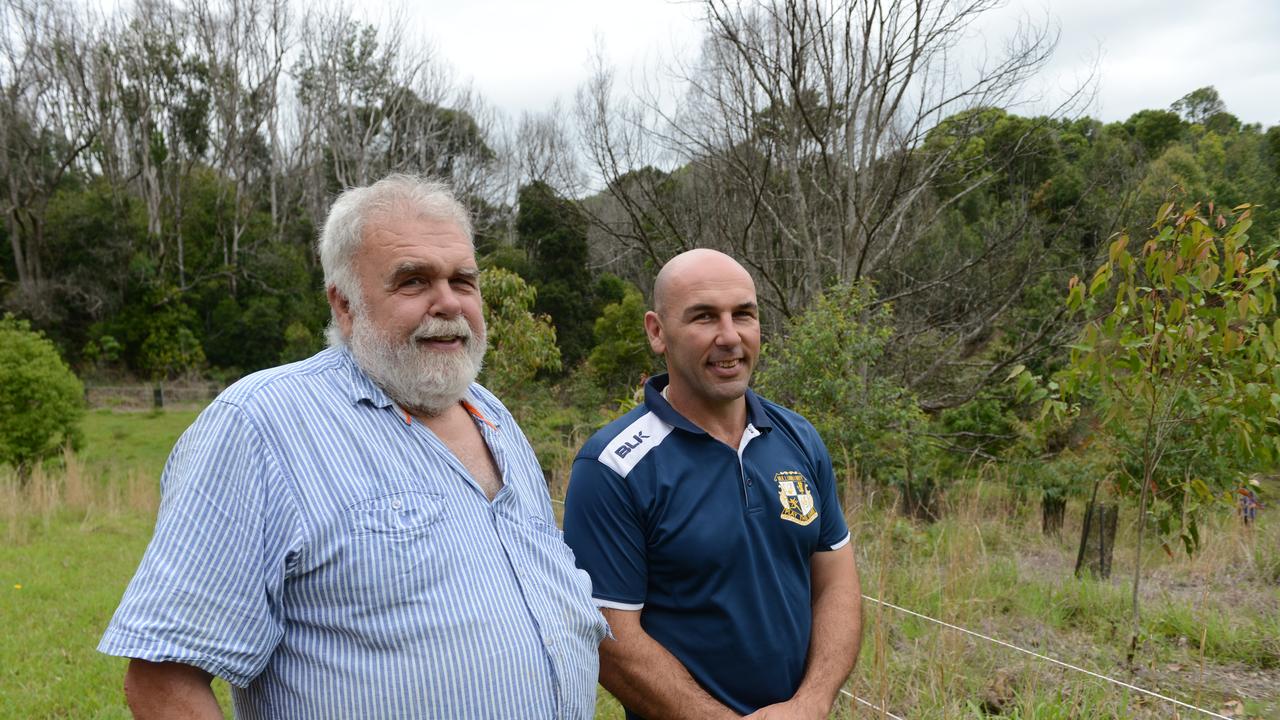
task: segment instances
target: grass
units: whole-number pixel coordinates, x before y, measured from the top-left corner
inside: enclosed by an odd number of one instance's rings
[[[921,524],[898,517],[886,492],[850,483],[846,501],[866,594],[1218,712],[1239,701],[1245,718],[1280,718],[1280,509],[1265,507],[1257,526],[1243,529],[1227,511],[1206,521],[1203,548],[1197,557],[1166,556],[1153,546],[1144,554],[1143,637],[1135,665],[1123,662],[1129,639],[1129,570],[1135,557],[1132,508],[1123,509],[1113,576],[1109,581],[1072,578],[1080,508],[1072,505],[1061,538],[1040,535],[1037,507],[1011,491],[990,471],[983,480],[951,485],[939,523]],[[86,416],[84,450],[36,472],[24,490],[0,468],[0,624],[0,718],[127,718],[120,687],[125,661],[100,655],[93,649],[150,537],[157,497],[157,478],[173,442],[196,414],[185,412],[96,412]],[[1029,719],[1174,717],[1169,705],[869,602],[864,609],[864,648],[857,672],[847,687],[862,699],[911,719],[1004,717]],[[526,427],[543,454],[554,495],[560,496],[580,431],[570,414],[546,414]],[[599,692],[596,717],[620,720],[623,711],[604,691]],[[832,717],[867,717],[843,696]],[[538,410],[546,401],[537,397],[517,412]],[[218,692],[227,708],[225,685]]]
[[[95,647],[142,555],[152,531],[158,499],[158,478],[170,448],[195,417],[196,411],[144,412],[89,412],[82,426],[86,442],[81,455],[69,454],[36,470],[24,488],[11,473],[0,472],[0,533],[6,541],[0,548],[0,628],[0,691],[0,718],[130,718],[121,689],[126,660],[98,654]],[[230,708],[226,684],[216,680],[215,689],[224,708]]]
[[[111,475],[133,471],[150,478],[158,478],[170,451],[181,433],[194,421],[199,411],[193,410],[144,411],[128,412],[105,410],[89,411],[82,424],[85,442],[80,458],[86,465],[94,468],[95,473]]]
[[[1144,552],[1143,639],[1134,668],[1124,665],[1130,626],[1130,585],[1134,541],[1132,527],[1122,530],[1111,580],[1072,578],[1078,514],[1057,539],[1040,536],[1037,507],[1011,505],[980,484],[962,483],[952,488],[942,522],[919,526],[896,517],[884,502],[847,501],[858,544],[864,593],[1100,673],[1218,711],[1234,701],[1243,703],[1246,717],[1280,717],[1280,673],[1275,672],[1280,596],[1269,562],[1259,562],[1259,548],[1276,548],[1280,533],[1273,523],[1246,530],[1227,511],[1208,520],[1205,545],[1195,559]],[[866,613],[864,651],[854,683],[858,693],[900,715],[915,718],[983,717],[983,705],[994,693],[1004,717],[1172,717],[1176,708],[937,625],[870,604]]]
[[[151,522],[139,512],[82,519],[61,512],[31,543],[0,547],[4,602],[0,602],[0,624],[6,629],[0,636],[0,694],[8,699],[0,708],[0,717],[23,718],[129,718],[120,689],[124,663],[96,652],[95,645],[139,560],[151,530]]]

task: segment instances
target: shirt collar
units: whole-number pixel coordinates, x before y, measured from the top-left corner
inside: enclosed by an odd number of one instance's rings
[[[348,369],[349,382],[348,387],[349,398],[352,404],[357,404],[363,401],[367,401],[375,407],[384,408],[395,405],[394,401],[360,368],[348,347],[343,346],[337,349]]]
[[[652,377],[646,382],[644,395],[646,407],[660,419],[669,424],[691,432],[705,434],[705,431],[687,419],[671,406],[662,393],[669,383],[669,373],[663,373]],[[763,432],[772,430],[772,425],[760,399],[749,387],[745,394],[747,406],[747,423]]]

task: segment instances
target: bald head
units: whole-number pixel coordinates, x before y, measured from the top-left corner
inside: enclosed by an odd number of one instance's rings
[[[655,278],[653,294],[654,311],[663,316],[675,301],[679,305],[678,299],[683,297],[690,289],[706,283],[740,283],[744,281],[754,290],[754,282],[749,273],[733,258],[721,252],[705,248],[698,248],[676,255],[663,266]]]
[[[673,409],[735,448],[746,422],[745,396],[760,349],[760,334],[755,286],[750,274],[734,259],[716,250],[697,249],[680,254],[665,263],[654,283],[654,311],[645,313],[645,328],[652,351],[665,356],[669,380],[664,392]]]

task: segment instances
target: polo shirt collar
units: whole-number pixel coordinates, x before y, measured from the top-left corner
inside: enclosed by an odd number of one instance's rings
[[[669,373],[663,373],[652,377],[646,382],[644,395],[646,407],[660,419],[669,424],[689,432],[705,434],[705,431],[687,419],[671,406],[662,393],[669,383]],[[758,395],[748,388],[745,394],[747,406],[747,423],[763,433],[772,430],[772,424]]]

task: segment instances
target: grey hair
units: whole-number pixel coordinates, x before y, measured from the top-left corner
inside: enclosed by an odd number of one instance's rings
[[[458,200],[449,184],[433,178],[404,174],[392,174],[371,185],[346,189],[333,201],[317,243],[326,288],[334,288],[348,300],[354,309],[362,308],[363,299],[354,269],[354,259],[361,245],[367,222],[398,213],[414,213],[420,218],[454,222],[474,246],[473,228],[469,212]],[[334,316],[327,331],[330,345],[345,345]]]

